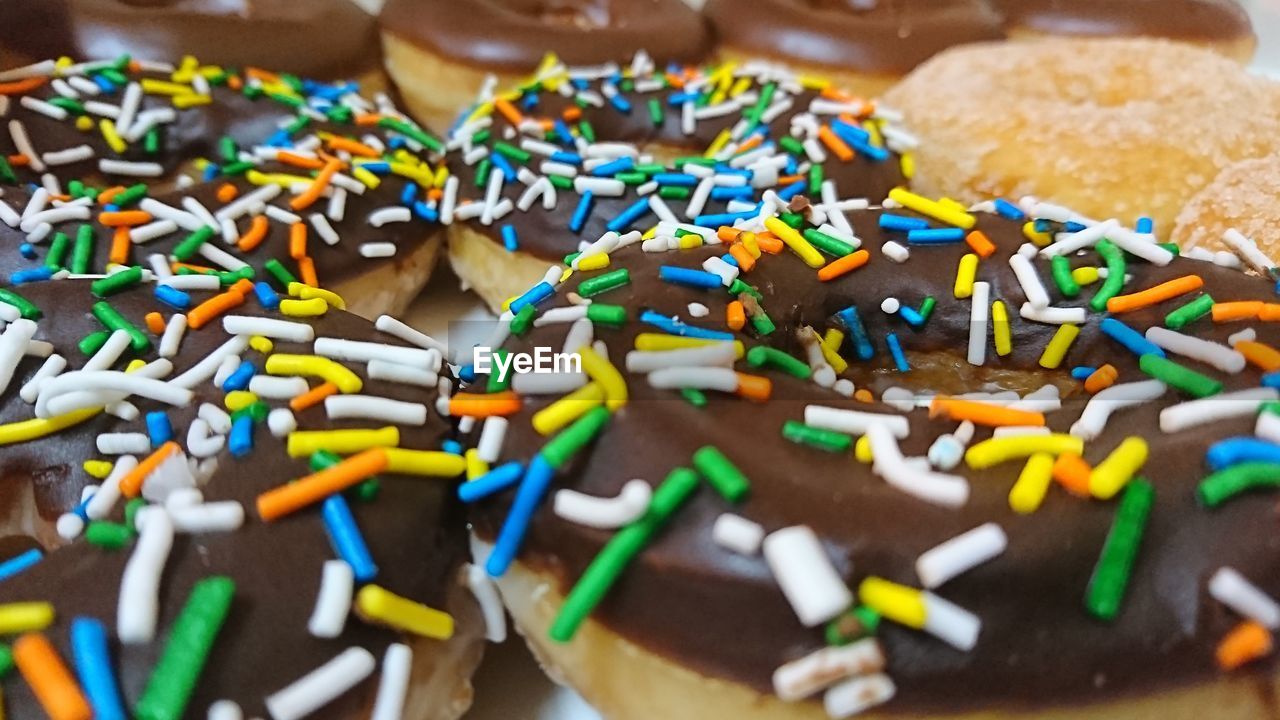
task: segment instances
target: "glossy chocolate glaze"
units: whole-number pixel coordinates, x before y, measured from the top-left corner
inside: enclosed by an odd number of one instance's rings
[[[802,627],[761,558],[736,555],[711,541],[711,525],[722,512],[737,512],[771,530],[801,523],[817,531],[838,571],[852,586],[869,574],[917,586],[914,563],[921,552],[984,522],[997,521],[1010,537],[1007,553],[945,584],[937,593],[977,614],[984,624],[974,651],[962,653],[923,633],[883,622],[880,632],[898,694],[884,710],[898,714],[1068,707],[1145,694],[1217,678],[1213,647],[1239,619],[1206,594],[1207,578],[1222,565],[1234,566],[1272,595],[1280,594],[1280,547],[1273,495],[1243,495],[1212,511],[1199,505],[1193,491],[1207,471],[1203,452],[1212,441],[1253,432],[1249,416],[1168,435],[1156,429],[1159,409],[1186,399],[1171,389],[1159,401],[1115,413],[1102,436],[1086,444],[1086,460],[1095,465],[1127,435],[1140,434],[1152,445],[1143,473],[1156,487],[1156,502],[1121,612],[1114,624],[1087,616],[1082,601],[1116,505],[1073,498],[1056,484],[1037,513],[1019,517],[1008,508],[1007,494],[1023,465],[1019,460],[979,472],[957,468],[971,483],[971,499],[958,511],[935,506],[896,491],[855,459],[786,442],[780,435],[785,420],[801,420],[808,402],[896,413],[887,407],[857,403],[775,371],[763,371],[774,383],[773,399],[763,405],[709,392],[709,406],[698,410],[671,392],[652,389],[642,376],[626,374],[631,400],[552,485],[612,497],[631,477],[657,484],[701,445],[718,445],[752,480],[751,497],[735,508],[704,484],[624,574],[591,616],[632,642],[711,677],[734,680],[769,694],[775,667],[824,646],[821,628]],[[1074,390],[1047,422],[1064,433],[1089,399],[1065,374],[1072,365],[1112,363],[1123,383],[1145,379],[1134,357],[1097,331],[1097,315],[1083,328],[1059,372],[1040,371],[1035,363],[1055,328],[1018,317],[1023,295],[1006,259],[1024,241],[1017,224],[982,215],[978,224],[1001,249],[977,273],[1010,309],[1015,351],[1003,359],[988,346],[986,366],[979,372],[965,362],[971,303],[952,298],[954,271],[965,245],[913,247],[910,261],[896,265],[880,254],[875,211],[848,214],[873,255],[869,265],[832,282],[818,283],[813,271],[788,253],[763,259],[744,279],[764,293],[763,306],[779,328],[766,342],[802,356],[791,333],[798,326],[839,327],[832,314],[855,303],[878,352],[872,363],[853,362],[845,376],[878,394],[894,384],[928,392],[979,389],[1005,371],[1017,371],[1024,390],[1052,381]],[[642,308],[721,330],[727,295],[658,281],[659,264],[696,268],[721,247],[647,255],[634,246],[614,253],[612,267],[629,267],[632,283],[594,298],[596,302],[625,305],[633,321],[620,330],[596,328],[619,368],[637,333],[655,331],[634,321]],[[612,534],[557,519],[548,500],[538,512],[520,559],[557,577],[565,593]],[[1164,269],[1131,260],[1130,292],[1187,273],[1200,274],[1215,301],[1272,297],[1271,283],[1204,263],[1179,259]],[[528,417],[557,398],[527,398],[508,435],[503,459],[528,460],[547,440],[531,430]],[[926,326],[917,332],[879,310],[879,300],[890,295],[915,308],[929,294],[939,302]],[[911,412],[912,434],[901,443],[905,455],[923,455],[936,437],[955,426]],[[477,507],[472,520],[481,537],[492,538],[502,523],[509,496]],[[904,375],[890,369],[883,337],[895,331],[920,367]],[[561,346],[567,325],[537,327],[509,347]],[[1272,660],[1240,671],[1278,712],[1267,690],[1277,664]],[[1121,316],[1141,331],[1191,296]],[[1177,359],[1238,389],[1257,385],[1257,368],[1229,377],[1185,358]],[[1221,342],[1245,323],[1216,325],[1206,318],[1183,331]],[[1040,267],[1055,307],[1086,303],[1098,286],[1086,287],[1074,302],[1062,298]],[[1280,330],[1255,322],[1261,342],[1280,343]],[[688,317],[687,303],[705,303],[711,314],[700,320]],[[543,308],[562,304],[574,280]],[[1073,265],[1095,264],[1092,254],[1072,259]],[[980,427],[975,442],[991,435]]]
[[[283,445],[261,425],[254,430],[254,451],[242,460],[220,452],[218,470],[203,488],[206,501],[237,500],[245,506],[246,524],[235,532],[176,536],[161,582],[157,643],[123,646],[112,640],[113,659],[128,706],[138,699],[176,616],[197,580],[220,573],[236,581],[235,599],[187,711],[201,717],[210,703],[226,697],[238,701],[248,716],[266,716],[261,700],[350,646],[362,645],[378,656],[397,635],[350,617],[343,635],[330,641],[311,637],[306,628],[320,583],[321,563],[333,557],[318,507],[267,524],[260,521],[253,506],[257,494],[309,472],[306,459],[289,459]],[[379,569],[376,582],[397,593],[441,609],[472,611],[456,599],[456,573],[466,551],[461,512],[449,481],[384,475],[376,501],[350,503]],[[0,602],[43,599],[53,603],[59,616],[47,633],[69,663],[68,626],[74,616],[93,616],[114,630],[121,573],[133,546],[112,552],[81,541],[52,551],[36,566],[0,584]],[[73,429],[0,450],[0,496],[5,504],[34,480],[39,513],[48,523],[78,503],[83,486],[94,481],[80,468],[83,460],[98,458],[94,438],[100,432],[142,431],[141,422],[130,424],[102,414]],[[84,281],[57,281],[23,286],[18,290],[45,312],[35,339],[48,340],[78,368],[86,359],[74,346],[83,335],[102,328],[89,313],[93,300]],[[317,334],[403,345],[355,316],[334,310],[313,322]],[[174,364],[180,373],[228,338],[218,322],[200,330],[188,331]],[[31,406],[19,399],[17,389],[38,369],[40,359],[26,358],[0,401],[0,424],[32,417]],[[433,410],[423,428],[401,427],[402,446],[435,450],[452,429]],[[11,717],[42,717],[27,684],[14,672],[5,680],[5,703]],[[376,674],[326,708],[324,717],[344,717],[367,708],[376,689]],[[110,298],[111,304],[141,328],[145,313],[162,308],[146,288]],[[168,410],[180,443],[200,402],[221,403],[224,394],[207,381],[196,388],[197,399],[189,408]],[[363,392],[433,404],[435,390],[367,379]],[[377,426],[369,421],[329,421],[321,405],[296,414],[301,429]],[[30,546],[28,539],[8,538],[0,542],[6,559]],[[310,352],[310,344],[276,343],[275,352]],[[264,314],[255,302],[248,302],[235,312]],[[144,413],[159,408],[144,401],[134,401]],[[244,357],[261,364],[261,355],[248,350]],[[363,378],[363,365],[347,364]],[[122,519],[122,503],[110,519]]]
[[[43,57],[60,55],[101,59],[127,54],[145,60],[169,60],[192,54],[207,63],[235,67],[255,66],[321,78],[351,77],[378,67],[381,58],[375,19],[349,0],[79,0],[0,0],[0,13],[7,19],[0,31],[0,42],[31,56]]]
[[[553,52],[568,64],[593,65],[628,58],[643,49],[659,61],[697,62],[708,57],[713,48],[712,34],[701,14],[679,0],[475,0],[471,2],[453,2],[449,0],[388,0],[379,18],[382,29],[448,59],[488,70],[529,73],[548,52]]]
[[[1251,21],[1235,0],[855,0],[759,0],[747,3],[730,0],[707,0],[706,11],[723,45],[752,54],[762,54],[788,61],[888,75],[905,73],[944,49],[961,44],[1003,38],[1008,32],[1020,30],[1066,35],[1109,36],[1151,36],[1204,42],[1231,41],[1252,37]]]

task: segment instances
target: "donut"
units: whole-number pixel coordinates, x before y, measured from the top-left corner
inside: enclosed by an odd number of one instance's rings
[[[1031,195],[1062,203],[1088,216],[1115,217],[1132,224],[1142,215],[1154,219],[1157,235],[1168,238],[1177,215],[1190,199],[1232,162],[1274,153],[1275,139],[1271,121],[1280,95],[1274,82],[1248,74],[1234,63],[1205,50],[1165,41],[1140,40],[1056,40],[1039,43],[986,44],[948,50],[915,71],[883,97],[886,104],[901,112],[918,138],[915,186],[925,192],[970,202],[993,197]],[[1036,73],[1011,73],[1010,67],[1035,67]]]
[[[163,286],[109,278],[39,282],[0,291],[0,460],[6,553],[0,561],[0,624],[5,635],[3,694],[8,716],[74,718],[299,717],[372,717],[457,718],[471,702],[470,680],[489,630],[469,586],[493,593],[468,566],[463,514],[450,486],[466,462],[450,451],[455,424],[438,410],[447,409],[449,376],[432,341],[388,317],[374,324],[338,309],[331,294],[319,295],[324,312],[298,315],[297,301],[256,290],[244,279],[224,293],[190,291],[197,307],[184,315],[168,306]],[[211,316],[208,326],[191,322],[200,312]]]
[[[226,285],[241,277],[273,281],[282,292],[293,280],[326,287],[351,301],[350,310],[368,317],[402,311],[428,281],[442,243],[432,199],[438,141],[398,111],[381,95],[365,100],[351,83],[328,84],[260,70],[232,71],[186,59],[177,66],[121,59],[73,64],[47,60],[0,74],[0,101],[7,123],[0,135],[0,237],[7,241],[0,253],[0,275],[16,283],[62,273],[100,273],[122,265],[162,274],[218,272]],[[126,112],[127,132],[120,132],[118,115]]]
[[[1197,45],[1247,64],[1257,44],[1248,15],[1234,0],[1094,0],[1068,3],[1057,0],[932,0],[928,2],[883,2],[876,0],[805,2],[778,0],[744,3],[727,0],[707,0],[704,10],[717,35],[719,56],[727,60],[765,57],[784,63],[803,74],[818,74],[831,78],[850,91],[875,98],[916,67],[943,50],[963,44],[1004,39],[1023,40],[1062,37],[1161,37]]]
[[[285,0],[56,0],[35,3],[5,0],[0,7],[8,21],[0,33],[0,44],[16,57],[24,57],[29,62],[53,55],[99,59],[129,55],[142,60],[169,60],[191,54],[210,64],[240,68],[250,66],[324,79],[357,78],[367,87],[384,87],[380,69],[381,59],[375,17],[350,0],[311,0],[302,3]],[[297,38],[298,42],[281,42],[281,38]]]
[[[748,185],[778,185],[778,196],[789,199],[803,190],[858,198],[854,205],[878,202],[903,179],[911,164],[900,159],[892,116],[879,113],[875,105],[847,95],[830,81],[799,77],[759,63],[661,71],[632,62],[635,71],[621,81],[594,77],[590,69],[563,67],[542,76],[537,86],[500,95],[447,135],[447,147],[457,150],[446,159],[456,180],[456,210],[441,208],[441,220],[448,225],[448,254],[458,277],[497,311],[568,256],[611,231],[628,238],[659,220],[658,239],[673,242],[690,232],[709,234],[723,213],[751,214],[752,206],[741,199],[754,193]],[[721,186],[706,178],[717,161],[737,177]],[[655,178],[667,161],[674,161],[676,176]],[[501,185],[492,185],[495,167],[503,173]],[[495,210],[487,218],[483,209],[491,202]],[[658,178],[670,185],[659,193]],[[545,140],[540,127],[553,128]]]
[[[1224,238],[1233,230],[1252,241],[1267,255],[1273,256],[1280,251],[1280,238],[1275,223],[1276,183],[1280,178],[1280,161],[1272,156],[1246,160],[1229,166],[1190,200],[1177,216],[1171,239],[1182,247],[1184,253],[1217,253],[1221,261],[1231,263],[1234,256]]]
[[[606,72],[613,60],[645,51],[660,63],[704,61],[714,52],[712,36],[703,17],[680,0],[604,0],[584,3],[577,0],[484,0],[459,4],[442,0],[388,0],[379,16],[387,73],[399,91],[409,111],[422,122],[441,132],[450,127],[459,114],[474,104],[476,95],[492,75],[497,88],[513,87],[550,54],[576,66],[593,66]]]
[[[489,469],[458,488],[471,506],[476,559],[495,578],[516,625],[552,675],[611,718],[843,718],[865,710],[872,717],[951,718],[1268,717],[1280,680],[1270,634],[1280,621],[1280,556],[1270,541],[1280,467],[1280,333],[1272,280],[1185,256],[1141,227],[1094,219],[1033,197],[965,205],[895,187],[880,206],[843,212],[853,231],[841,241],[820,230],[833,207],[799,195],[781,206],[759,191],[760,211],[679,248],[657,243],[593,243],[568,270],[521,295],[461,373],[476,452]],[[1272,269],[1255,247],[1240,246],[1241,260],[1266,277]],[[527,214],[510,220],[525,240]]]

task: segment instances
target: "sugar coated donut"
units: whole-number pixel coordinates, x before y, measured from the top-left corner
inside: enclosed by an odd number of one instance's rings
[[[1273,258],[1280,253],[1280,232],[1277,189],[1280,185],[1280,159],[1270,156],[1239,162],[1226,168],[1198,194],[1193,197],[1178,215],[1173,231],[1173,240],[1183,247],[1185,252],[1229,252],[1232,244],[1224,239],[1229,231],[1234,231],[1256,243],[1260,250]],[[1230,263],[1229,255],[1223,257]]]

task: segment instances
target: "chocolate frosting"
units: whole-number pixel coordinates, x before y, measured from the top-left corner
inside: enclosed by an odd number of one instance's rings
[[[448,0],[388,0],[379,18],[382,29],[449,59],[489,70],[529,73],[549,51],[567,63],[580,65],[599,64],[631,56],[643,49],[659,61],[697,62],[707,57],[713,48],[712,35],[702,16],[680,0],[476,0],[472,2],[452,2]]]
[[[157,642],[123,647],[112,638],[112,656],[129,707],[141,694],[173,622],[196,581],[214,575],[228,575],[237,583],[233,604],[187,710],[190,716],[202,716],[209,703],[226,697],[238,701],[248,716],[266,716],[261,700],[354,644],[366,647],[378,657],[396,634],[351,617],[339,639],[325,640],[310,636],[306,627],[320,582],[321,565],[334,557],[318,508],[310,508],[269,524],[258,520],[253,504],[259,493],[309,473],[307,458],[289,459],[282,442],[258,425],[251,454],[238,460],[225,451],[218,455],[218,470],[203,488],[206,501],[237,500],[246,508],[246,524],[235,532],[177,536],[162,576]],[[466,552],[461,512],[449,481],[387,475],[382,476],[380,492],[372,502],[351,501],[351,507],[380,571],[374,581],[395,593],[457,614],[475,612],[456,596],[457,572]],[[70,663],[69,624],[77,616],[92,616],[114,629],[121,574],[132,547],[109,552],[81,540],[52,551],[33,568],[0,583],[0,603],[43,599],[54,604],[58,619],[46,633]],[[91,481],[80,463],[97,457],[95,438],[100,432],[138,432],[142,427],[101,414],[85,423],[41,439],[0,449],[0,507],[13,507],[33,483],[40,520],[50,523],[79,502],[82,488]],[[86,281],[55,281],[24,286],[17,289],[45,312],[35,339],[49,341],[77,368],[86,360],[74,345],[81,337],[102,327],[88,312],[93,300]],[[318,335],[403,345],[353,315],[334,310],[312,322]],[[218,322],[200,330],[188,331],[174,363],[177,373],[185,370],[228,338]],[[18,388],[34,374],[42,361],[28,356],[0,401],[0,424],[32,418],[32,408],[18,397]],[[424,427],[401,427],[401,446],[435,451],[451,432],[450,426],[432,411]],[[4,686],[6,709],[13,718],[42,715],[26,683],[14,672]],[[109,303],[141,328],[145,313],[163,308],[145,288],[112,297]],[[368,707],[376,689],[376,674],[326,708],[325,717],[346,717]],[[433,405],[435,390],[367,379],[363,392]],[[203,382],[191,407],[166,409],[178,436],[183,438],[200,402],[220,404],[224,394]],[[296,413],[300,429],[372,427],[371,421],[329,421],[321,405]],[[1,544],[5,560],[32,545],[31,541],[9,535]],[[275,343],[275,352],[310,353],[310,344]],[[238,314],[265,315],[255,302],[237,308]],[[160,408],[146,401],[134,400],[143,413]],[[249,350],[244,357],[261,364],[260,355]],[[110,520],[122,520],[122,502]],[[363,365],[347,364],[363,378]]]
[[[984,522],[997,521],[1010,537],[1005,554],[948,582],[937,593],[977,614],[983,623],[976,649],[965,654],[925,634],[885,622],[879,633],[898,692],[885,711],[903,716],[1012,708],[1076,707],[1215,679],[1214,646],[1240,619],[1207,595],[1206,579],[1222,565],[1232,565],[1273,596],[1280,595],[1280,554],[1274,541],[1274,497],[1247,494],[1209,511],[1194,498],[1208,444],[1226,437],[1252,434],[1253,418],[1238,418],[1171,434],[1158,431],[1158,411],[1185,398],[1171,388],[1160,400],[1115,413],[1102,436],[1086,444],[1085,459],[1095,465],[1127,435],[1142,435],[1152,446],[1143,474],[1156,486],[1156,501],[1120,614],[1111,624],[1087,616],[1082,599],[1115,513],[1115,504],[1072,498],[1057,484],[1034,515],[1015,515],[1006,498],[1023,464],[1015,460],[984,471],[955,470],[970,480],[971,498],[960,510],[936,507],[892,488],[847,454],[830,453],[786,442],[780,436],[784,421],[801,419],[808,402],[893,413],[888,407],[851,401],[779,372],[760,371],[773,381],[773,399],[761,405],[710,392],[707,408],[697,409],[672,392],[652,389],[642,376],[628,375],[630,403],[614,414],[602,434],[555,478],[552,490],[566,488],[611,497],[632,477],[657,483],[704,444],[719,447],[751,479],[751,496],[736,507],[704,485],[628,568],[591,616],[627,640],[708,676],[737,681],[769,694],[773,669],[823,646],[822,630],[802,627],[761,558],[738,555],[712,542],[711,525],[722,512],[736,512],[772,531],[800,523],[814,528],[842,577],[852,586],[869,574],[917,586],[914,564],[919,553]],[[848,214],[873,259],[859,270],[825,284],[791,254],[764,258],[744,278],[765,296],[761,304],[779,327],[765,342],[803,357],[792,334],[799,326],[834,327],[833,314],[855,303],[878,352],[872,363],[852,362],[845,376],[876,394],[895,384],[924,392],[963,392],[996,382],[1026,391],[1051,382],[1068,389],[1061,410],[1046,415],[1052,429],[1065,433],[1089,399],[1063,370],[1046,373],[1035,364],[1056,327],[1028,321],[1016,315],[1024,296],[1005,259],[1024,241],[1017,224],[981,214],[978,226],[1000,247],[996,255],[980,264],[978,275],[1010,309],[1014,352],[1005,358],[989,351],[983,369],[966,364],[971,303],[952,298],[952,278],[965,245],[913,247],[911,260],[897,265],[881,255],[877,211]],[[628,267],[632,282],[593,300],[627,307],[632,321],[621,329],[595,328],[619,368],[637,333],[655,331],[634,320],[643,308],[685,319],[689,302],[704,303],[711,314],[693,324],[719,329],[728,295],[661,282],[656,269],[664,264],[695,268],[722,247],[649,255],[634,246],[614,253],[612,267]],[[520,559],[558,578],[564,594],[612,534],[558,519],[548,501],[538,510]],[[1165,268],[1130,261],[1128,292],[1192,272],[1204,278],[1204,291],[1220,302],[1271,297],[1270,283],[1205,263],[1179,259]],[[1062,366],[1113,364],[1122,383],[1146,379],[1134,357],[1099,332],[1096,315],[1073,344]],[[529,417],[557,397],[527,397],[508,434],[503,459],[528,460],[547,441],[530,428]],[[879,301],[892,295],[913,308],[932,295],[938,306],[920,331],[879,311]],[[904,455],[923,455],[935,438],[955,425],[910,413],[911,436],[902,442]],[[471,518],[480,537],[493,539],[506,514],[510,495],[477,506]],[[547,325],[508,343],[517,352],[535,346],[560,347],[568,325]],[[916,367],[905,375],[892,369],[883,338],[896,331]],[[1121,316],[1139,331],[1159,323],[1182,299]],[[1254,679],[1267,707],[1280,712],[1268,690],[1275,659],[1237,672]],[[1243,326],[1202,319],[1184,331],[1220,342]],[[1257,386],[1259,371],[1252,367],[1232,377],[1207,369],[1230,390]],[[1096,291],[1096,284],[1069,301],[1048,285],[1054,306],[1080,306]],[[1258,340],[1276,346],[1280,332],[1260,323]],[[563,303],[571,281],[542,310]],[[1095,264],[1088,255],[1071,259],[1073,265]],[[974,443],[991,436],[981,427]]]
[[[323,78],[351,76],[377,68],[381,59],[375,19],[349,0],[101,0],[0,0],[0,12],[7,19],[0,31],[0,42],[35,56],[64,55],[104,60],[124,54],[147,60],[169,60],[192,54],[207,63],[235,67],[253,66]]]
[[[708,0],[705,10],[722,45],[753,54],[762,54],[785,60],[870,73],[903,74],[950,46],[1002,38],[1012,30],[1025,29],[1052,34],[1102,36],[1152,36],[1197,41],[1230,41],[1253,36],[1248,14],[1233,0],[921,0],[762,0],[746,3],[729,0]]]

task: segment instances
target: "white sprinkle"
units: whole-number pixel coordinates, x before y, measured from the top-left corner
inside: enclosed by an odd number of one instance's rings
[[[1222,344],[1177,332],[1163,327],[1153,326],[1146,331],[1145,336],[1147,340],[1168,351],[1203,362],[1227,373],[1234,374],[1240,373],[1245,369],[1247,362],[1243,354]]]
[[[648,381],[652,387],[659,389],[678,389],[689,388],[727,392],[733,392],[737,390],[739,380],[736,373],[730,368],[696,367],[676,367],[658,369],[648,374]]]
[[[1039,309],[1048,308],[1050,301],[1047,292],[1031,260],[1020,254],[1014,254],[1009,258],[1009,263],[1022,289],[1027,302],[1034,308]]]
[[[379,331],[384,332],[415,346],[425,349],[434,349],[443,355],[447,352],[447,345],[413,328],[389,315],[380,315],[375,322],[375,326]]]
[[[226,357],[241,355],[248,347],[249,338],[242,336],[234,336],[207,355],[184,373],[170,380],[170,384],[182,388],[193,388],[211,378]]]
[[[763,527],[758,524],[743,517],[732,513],[724,513],[717,517],[712,529],[712,538],[715,543],[734,552],[750,556],[758,553],[765,534]]]
[[[210,705],[208,709],[207,720],[243,720],[243,713],[239,705],[231,700],[224,699],[216,701]]]
[[[486,463],[495,463],[499,459],[510,421],[503,417],[497,416],[491,416],[485,420],[482,426],[480,437],[477,443],[478,457]]]
[[[66,119],[68,114],[67,110],[30,95],[25,95],[20,98],[20,104],[27,109],[55,120],[61,121]]]
[[[617,496],[610,498],[595,497],[569,489],[561,489],[556,492],[553,503],[554,511],[558,517],[578,524],[599,529],[612,529],[624,526],[640,517],[648,507],[652,492],[650,485],[643,480],[633,479],[624,484]]]
[[[939,587],[951,579],[1002,554],[1007,547],[1008,539],[1003,530],[996,523],[987,523],[950,539],[921,554],[914,565],[924,588],[931,589]]]
[[[1271,268],[1277,266],[1258,246],[1254,241],[1246,237],[1236,229],[1232,228],[1224,232],[1223,240],[1233,252],[1259,272],[1265,276]]]
[[[424,387],[434,387],[438,381],[438,372],[429,368],[422,368],[381,360],[373,360],[368,363],[367,370],[369,378],[373,380],[380,380]]]
[[[149,438],[146,433],[126,432],[119,433],[101,433],[96,436],[95,443],[98,452],[108,455],[147,454],[152,450]]]
[[[505,617],[506,613],[496,586],[484,568],[468,563],[466,569],[468,586],[480,606],[486,629],[486,638],[489,642],[498,643],[505,641],[507,634]]]
[[[970,651],[975,647],[981,628],[981,620],[971,612],[928,591],[924,591],[921,595],[926,610],[925,631],[961,651]]]
[[[340,241],[340,237],[329,221],[323,214],[317,213],[312,213],[308,218],[310,223],[315,230],[317,234],[327,245],[332,246],[336,245]]]
[[[27,156],[31,169],[36,172],[42,172],[46,169],[43,161],[31,142],[24,125],[21,121],[14,119],[9,122],[9,132],[15,148],[19,154]]]
[[[397,346],[382,343],[347,340],[340,338],[320,337],[315,339],[313,346],[314,353],[321,356],[339,360],[347,360],[357,362],[368,362],[377,359],[418,367],[428,366],[432,357],[427,350]],[[382,329],[382,317],[377,328]]]
[[[267,419],[268,427],[273,436],[278,438],[286,436],[297,428],[296,418],[291,410],[287,408],[276,408],[269,413]]]
[[[262,398],[281,400],[290,399],[307,392],[309,387],[307,382],[304,378],[295,376],[275,376],[259,374],[251,378],[249,385],[249,391]]]
[[[980,366],[984,364],[986,355],[990,305],[989,301],[990,285],[986,282],[974,282],[972,287],[970,330],[967,356],[967,360],[971,365]]]
[[[228,334],[253,336],[258,335],[287,342],[311,342],[314,338],[314,328],[306,323],[243,315],[228,315],[223,317],[223,328]]]
[[[398,206],[391,206],[378,209],[370,213],[368,218],[368,222],[371,226],[379,228],[390,223],[398,223],[409,222],[412,218],[412,214],[409,208]]]
[[[190,534],[221,532],[230,532],[238,529],[244,524],[244,507],[238,501],[220,501],[218,502],[206,502],[180,507],[173,507],[166,503],[166,508],[171,517],[175,531]]]
[[[395,244],[390,242],[366,242],[359,245],[359,252],[362,257],[367,258],[380,258],[393,257],[397,252],[397,248]]]
[[[895,263],[904,263],[910,258],[910,252],[906,247],[894,241],[887,241],[883,243],[881,250],[883,254]]]
[[[1234,568],[1224,566],[1218,570],[1210,580],[1208,586],[1210,595],[1230,608],[1240,615],[1255,621],[1273,630],[1280,627],[1280,604],[1248,580]]]
[[[774,691],[783,702],[795,702],[810,696],[835,683],[850,677],[864,676],[884,670],[885,658],[877,639],[867,638],[842,647],[825,647],[798,659],[779,666],[772,675]]]
[[[177,231],[179,226],[173,220],[161,219],[130,229],[130,239],[133,244],[143,244]]]
[[[173,542],[174,529],[167,512],[160,507],[146,507],[138,515],[137,520],[139,535],[123,573],[120,585],[116,633],[120,642],[125,645],[138,645],[151,642],[155,637],[159,602],[158,595],[161,576]]]
[[[960,507],[967,502],[969,495],[969,483],[964,477],[930,471],[908,462],[902,455],[896,437],[882,424],[877,423],[869,426],[865,434],[872,448],[873,461],[872,470],[882,476],[889,485],[918,498],[945,507]]]
[[[1120,409],[1139,405],[1156,400],[1163,395],[1167,388],[1163,382],[1153,379],[1149,380],[1114,385],[1099,392],[1090,398],[1080,417],[1070,428],[1070,434],[1089,441],[1098,437],[1103,431],[1111,414]]]
[[[864,435],[873,426],[882,426],[894,437],[905,438],[911,433],[907,418],[895,415],[838,408],[819,405],[807,405],[804,410],[804,422],[811,426],[852,435]]]
[[[382,672],[374,705],[370,715],[370,720],[400,720],[402,715],[410,683],[413,655],[409,646],[402,643],[393,643],[387,647],[382,664]]]
[[[1280,399],[1280,390],[1269,387],[1259,387],[1225,393],[1172,405],[1161,410],[1159,418],[1160,429],[1166,433],[1173,433],[1235,417],[1254,415],[1264,403]]]
[[[32,377],[20,388],[19,395],[26,403],[35,403],[42,382],[46,379],[57,375],[64,371],[68,364],[66,358],[58,354],[51,354]],[[0,346],[4,345],[0,341]]]
[[[0,396],[6,391],[25,353],[28,344],[34,336],[37,326],[35,322],[27,319],[19,319],[11,322],[0,335]]]
[[[95,154],[93,148],[85,143],[81,145],[57,151],[43,153],[43,160],[49,166],[57,166],[71,164],[84,161],[93,158]]]
[[[772,532],[763,540],[762,547],[764,557],[782,591],[803,625],[811,627],[827,622],[847,609],[853,601],[853,596],[844,581],[833,566],[816,534],[808,526],[798,525]]]
[[[134,162],[103,158],[98,163],[99,170],[105,174],[138,177],[159,177],[163,175],[164,169],[159,163],[149,162]]]
[[[824,697],[824,710],[832,720],[840,720],[858,714],[892,699],[896,692],[896,687],[889,676],[882,673],[854,678],[833,687],[827,691]]]
[[[264,701],[268,711],[275,720],[300,720],[348,691],[371,674],[376,667],[376,658],[367,650],[358,646],[352,646],[328,662],[268,697]]]
[[[351,606],[354,583],[354,576],[351,568],[343,559],[327,560],[322,567],[321,584],[313,611],[308,623],[308,630],[313,636],[323,638],[335,638],[341,634]]]
[[[1024,302],[1019,309],[1019,313],[1022,318],[1042,323],[1059,325],[1066,324],[1084,324],[1087,319],[1086,309],[1082,307],[1073,308],[1053,307],[1036,308],[1030,302]]]
[[[161,358],[172,358],[176,356],[187,327],[186,315],[182,313],[176,313],[169,318],[160,340],[158,353]]]
[[[427,405],[370,395],[354,394],[345,395],[332,395],[326,398],[324,402],[326,413],[330,419],[344,419],[353,418],[373,420],[402,425],[419,426],[425,425],[427,418]]]

